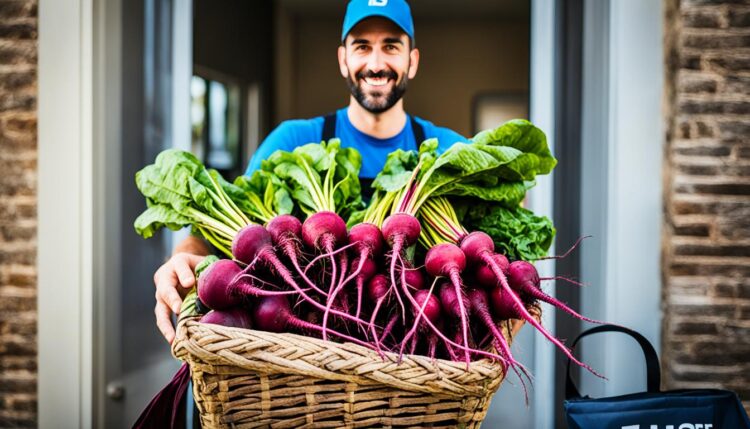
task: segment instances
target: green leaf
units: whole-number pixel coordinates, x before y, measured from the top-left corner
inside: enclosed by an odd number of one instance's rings
[[[191,176],[183,174],[178,174],[176,179],[163,174],[157,165],[149,165],[136,173],[136,185],[143,195],[155,203],[170,205],[179,211],[182,211],[191,204],[191,195],[188,186],[188,180]]]
[[[214,209],[213,199],[209,193],[208,189],[205,185],[194,178],[189,176],[188,182],[190,193],[192,197],[192,201],[198,206],[204,209],[205,212],[212,212]]]
[[[216,261],[220,260],[219,256],[213,255],[207,255],[201,262],[197,264],[194,270],[195,272],[196,278],[199,278],[203,271]]]
[[[168,205],[151,203],[149,207],[140,215],[134,221],[135,232],[144,238],[150,238],[161,228],[166,227],[174,231],[180,230],[184,227],[191,225],[190,219],[181,215]]]
[[[494,130],[486,130],[479,133],[472,139],[473,143],[483,145],[512,147],[524,153],[528,159],[529,167],[533,166],[536,175],[543,174],[549,174],[555,166],[557,161],[552,155],[547,142],[546,137],[543,131],[535,126],[529,121],[521,119],[516,119],[507,122]],[[530,180],[534,178],[525,178],[525,180]]]
[[[353,212],[352,212],[348,219],[347,220],[347,227],[350,228],[355,225],[363,222],[365,217],[366,211],[367,210],[358,210]]]
[[[498,253],[503,253],[512,260],[520,259],[529,261],[533,261],[546,256],[555,236],[556,231],[550,219],[542,216],[537,216],[531,211],[521,207],[510,209],[496,205],[492,205],[468,198],[454,200],[453,203],[462,224],[470,231],[479,230],[489,234],[493,239]]]
[[[388,192],[394,192],[403,188],[407,183],[419,161],[418,153],[415,151],[406,151],[398,149],[388,155],[383,168],[373,181],[373,188]]]
[[[482,182],[473,183],[469,181],[463,182],[456,181],[443,187],[432,195],[437,196],[442,195],[475,197],[482,200],[496,202],[505,207],[511,209],[518,207],[520,203],[524,200],[527,190],[533,187],[533,182],[503,182],[491,186]]]
[[[343,216],[355,208],[361,206],[361,189],[358,176],[361,165],[361,155],[353,148],[342,148],[339,139],[333,139],[328,142],[312,143],[297,147],[292,152],[276,151],[266,160],[261,163],[261,170],[273,175],[281,181],[284,191],[273,194],[279,210],[291,211],[289,197],[300,206],[301,210],[307,214],[325,210],[333,210]]]
[[[275,213],[278,215],[291,214],[294,209],[294,203],[292,198],[290,194],[286,188],[278,188],[274,193],[274,201],[273,205]]]
[[[429,170],[421,174],[420,180],[424,182],[423,193],[431,193],[435,195],[469,195],[493,201],[501,202],[510,208],[524,199],[520,192],[524,186],[528,187],[533,184],[536,175],[549,173],[556,163],[549,150],[544,133],[527,121],[515,120],[502,125],[496,129],[479,133],[471,143],[455,143],[436,159]],[[483,192],[482,187],[494,188]],[[508,187],[506,183],[517,183]]]

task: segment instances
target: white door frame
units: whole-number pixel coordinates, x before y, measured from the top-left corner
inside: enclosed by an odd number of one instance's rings
[[[555,0],[533,0],[531,4],[530,69],[530,119],[534,124],[545,132],[550,149],[554,154],[555,118]],[[554,358],[555,348],[540,335],[534,332],[534,358],[533,369],[535,378],[532,398],[534,409],[534,427],[538,429],[546,429],[554,426],[554,402],[549,398],[554,398],[556,374],[554,367]],[[553,218],[554,173],[537,178],[537,185],[529,191],[529,208],[538,215]],[[550,260],[538,266],[541,275],[545,277],[553,277],[555,272],[554,260]],[[543,323],[550,332],[555,332],[555,321],[554,312],[548,311],[543,314]],[[554,282],[545,287],[546,292],[554,296]],[[549,253],[554,254],[554,244]]]
[[[635,329],[649,339],[659,354],[661,331],[661,269],[660,265],[662,210],[662,164],[664,139],[662,110],[664,58],[662,32],[663,14],[662,1],[644,0],[586,0],[584,8],[584,38],[581,199],[581,232],[594,235],[582,248],[581,279],[592,287],[583,288],[581,294],[581,313],[597,319],[619,324]],[[594,396],[611,396],[645,390],[645,367],[640,349],[635,342],[622,335],[613,334],[585,340],[582,346],[582,359],[611,379],[605,383],[582,371],[582,392]]]
[[[94,0],[59,0],[39,2],[38,124],[38,317],[38,414],[40,427],[92,427],[93,356],[92,345],[93,331],[94,209],[93,205],[94,141],[93,77],[94,73]]]

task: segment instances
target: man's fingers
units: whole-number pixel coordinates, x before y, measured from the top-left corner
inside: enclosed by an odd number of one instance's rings
[[[206,257],[204,256],[196,255],[188,253],[182,253],[175,261],[175,270],[181,285],[185,288],[192,288],[195,284],[195,279],[194,268]]]
[[[164,337],[169,343],[173,341],[175,334],[170,315],[179,313],[182,303],[181,293],[195,285],[194,267],[203,260],[204,256],[182,253],[174,256],[155,273],[154,278],[156,289],[155,295],[156,299],[155,314],[158,327]]]
[[[193,272],[193,268],[189,264],[188,260],[186,259],[183,261],[186,263],[179,263],[175,264],[175,271],[179,280],[180,285],[184,288],[188,289],[194,286],[195,282],[195,276]]]
[[[176,284],[172,281],[162,279],[157,283],[156,290],[157,288],[156,297],[157,302],[162,302],[169,306],[174,314],[178,314],[182,303],[182,299],[176,289]]]
[[[157,325],[161,333],[167,341],[170,345],[173,341],[175,336],[175,332],[170,317],[171,313],[169,307],[161,301],[157,301],[155,308],[155,313]]]

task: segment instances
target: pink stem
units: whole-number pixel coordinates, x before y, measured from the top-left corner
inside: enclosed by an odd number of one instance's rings
[[[465,360],[468,366],[470,359],[468,349],[469,346],[468,341],[468,323],[466,315],[466,310],[464,302],[466,299],[461,286],[460,271],[455,267],[450,270],[449,275],[454,287],[460,311],[460,319],[464,344],[467,349],[464,352]]]
[[[378,338],[377,332],[376,332],[374,323],[376,319],[379,310],[387,294],[386,295],[378,299],[374,308],[370,319],[369,328],[372,334],[375,347],[376,351],[380,354],[381,358],[385,359],[385,356],[382,351]]]
[[[261,250],[263,260],[268,261],[276,270],[284,281],[294,289],[310,304],[317,308],[321,311],[325,311],[325,307],[307,295],[303,289],[299,287],[287,269],[274,253],[273,249],[270,247]],[[344,313],[334,309],[330,309],[331,313],[342,318],[358,324],[366,325],[366,322],[347,313]]]
[[[570,248],[562,255],[549,256],[540,258],[535,261],[537,261],[553,259],[562,259],[568,256],[580,243],[583,239],[593,237],[590,235],[586,235],[588,236],[583,236],[578,239],[571,248]]]
[[[537,288],[532,286],[523,291],[534,298],[552,305],[570,314],[575,317],[588,322],[598,324],[605,324],[605,322],[600,321],[586,317],[580,314],[573,310],[563,303],[555,298],[548,295],[542,291]]]
[[[585,284],[563,276],[555,276],[553,277],[540,277],[541,282],[542,281],[555,280],[562,280],[580,287],[586,287],[587,285]]]
[[[403,235],[398,234],[394,237],[392,246],[391,257],[391,262],[390,271],[392,283],[391,284],[391,289],[393,289],[402,311],[402,320],[406,322],[406,309],[398,291],[395,274],[396,270],[396,262],[401,260],[401,252],[403,244]],[[402,265],[403,268],[403,262]]]
[[[326,297],[329,295],[324,291],[318,287],[308,278],[299,265],[298,258],[298,253],[299,249],[294,241],[290,240],[283,243],[283,248],[285,253],[292,263],[297,272],[300,276],[305,282],[309,286],[313,289],[318,293]]]
[[[502,293],[508,293],[513,301],[514,309],[520,316],[533,326],[540,332],[550,341],[563,351],[564,354],[572,361],[578,365],[586,369],[598,377],[605,378],[587,365],[581,362],[573,356],[569,349],[561,343],[558,339],[553,336],[544,328],[535,319],[528,311],[515,292],[509,286],[505,275],[491,256],[490,252],[487,252],[482,255],[482,261],[490,267],[500,282],[503,289]]]
[[[333,247],[333,243],[331,243],[330,248],[332,250],[328,250],[326,245],[324,243],[324,249],[325,253],[322,253],[318,255],[312,260],[308,263],[304,271],[305,275],[309,269],[313,267],[316,262],[321,259],[333,256],[353,246],[356,243],[348,244],[346,245],[334,250]],[[334,237],[330,237],[331,241]]]

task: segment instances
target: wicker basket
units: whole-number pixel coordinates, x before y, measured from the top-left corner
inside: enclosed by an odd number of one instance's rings
[[[397,365],[397,355],[388,354],[385,361],[373,350],[350,343],[341,344],[289,333],[280,334],[200,323],[194,318],[186,318],[179,323],[172,351],[176,357],[189,363],[194,385],[194,395],[204,428],[342,428],[389,427],[478,428],[486,415],[491,399],[504,377],[501,365],[487,360],[472,361],[468,371],[464,363],[430,359],[424,356],[408,355]],[[523,325],[523,321],[513,320],[503,324],[503,333],[509,341]]]

